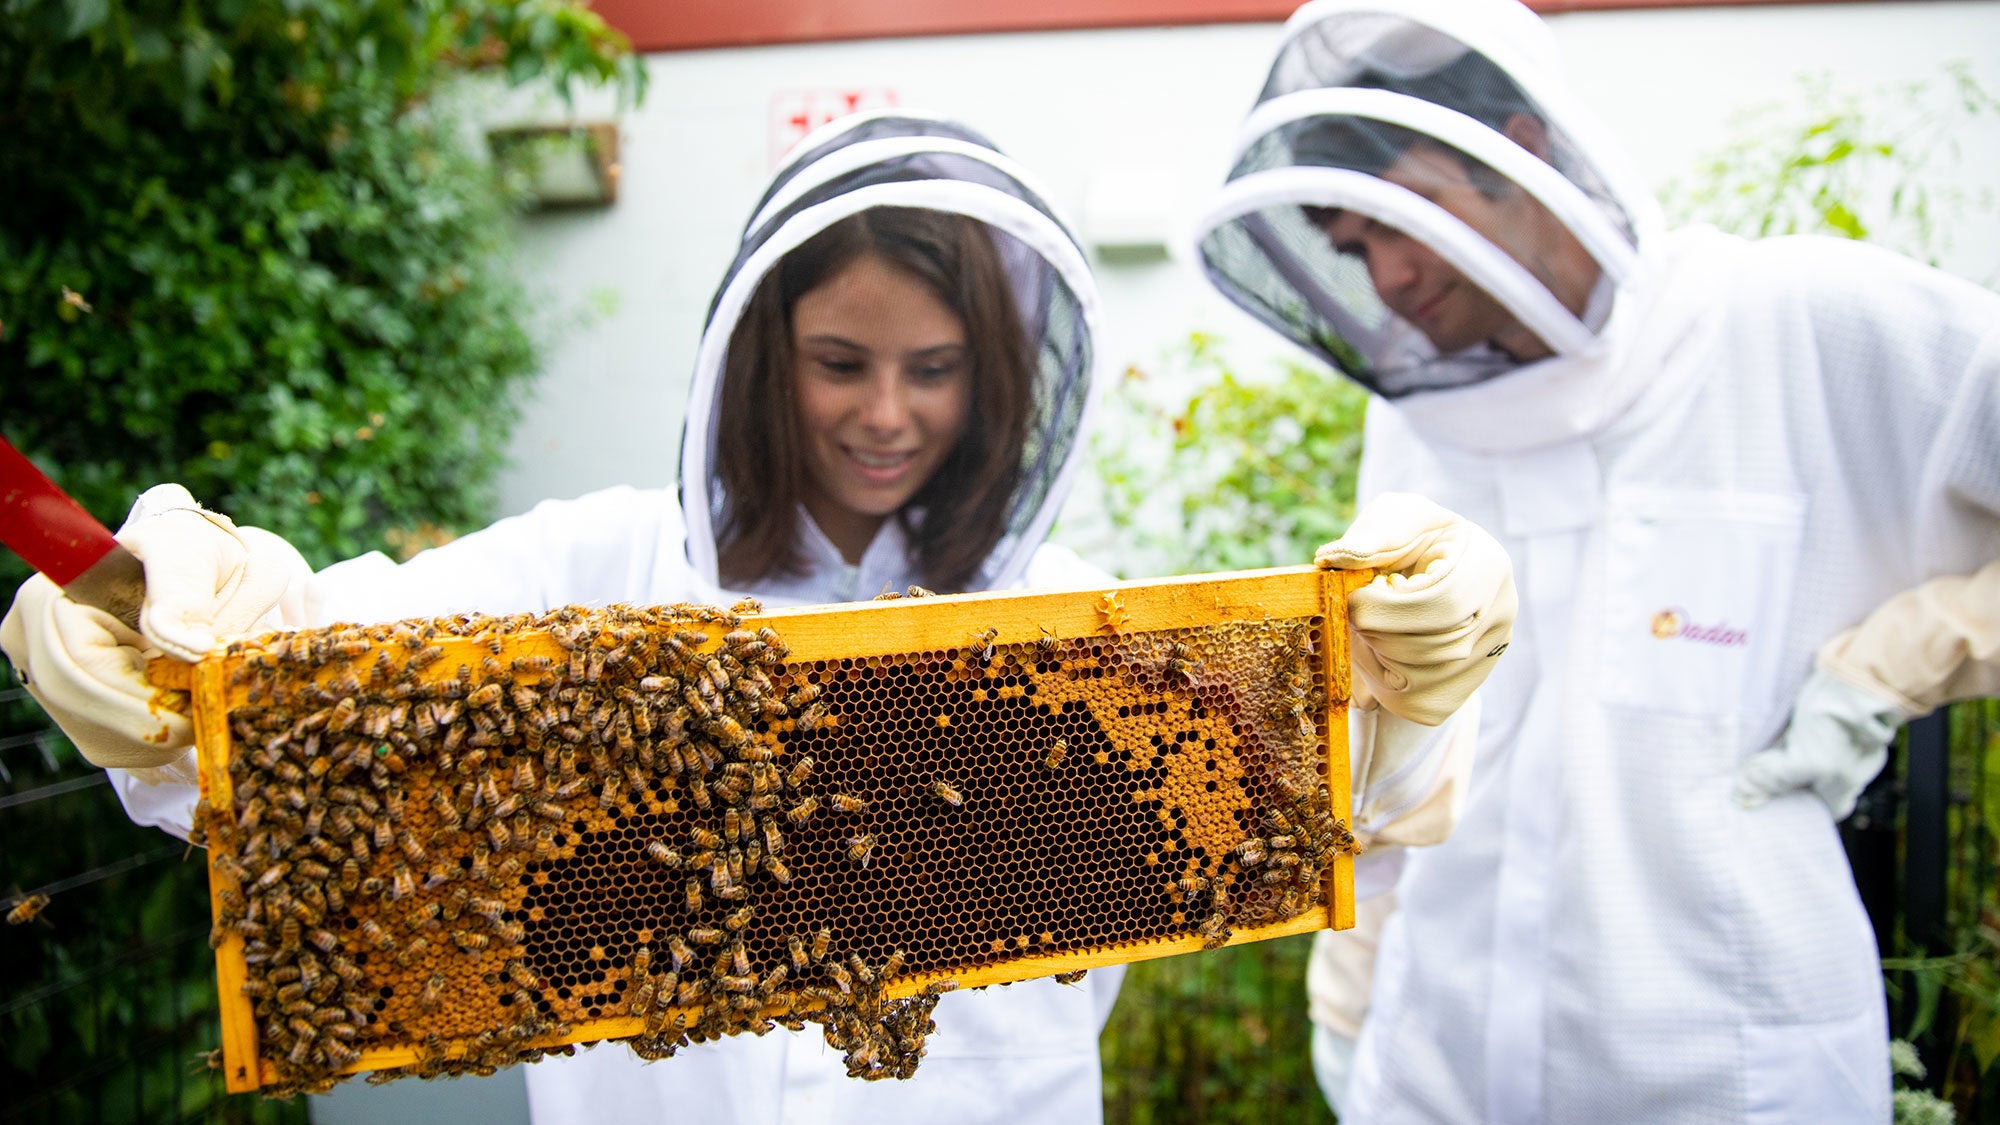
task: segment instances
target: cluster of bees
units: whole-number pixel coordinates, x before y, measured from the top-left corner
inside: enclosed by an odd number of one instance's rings
[[[1185,638],[1155,642],[1149,687],[1171,703],[1178,694],[1190,696],[1185,725],[1207,735],[1208,758],[1196,769],[1194,753],[1173,764],[1158,794],[1166,808],[1206,829],[1172,887],[1172,897],[1208,950],[1227,944],[1237,927],[1263,927],[1324,907],[1322,877],[1335,856],[1358,852],[1358,843],[1346,825],[1333,816],[1330,792],[1319,774],[1324,757],[1320,721],[1328,702],[1317,664],[1313,627],[1307,621],[1224,626],[1186,631]],[[1217,713],[1231,717],[1228,738],[1214,738]],[[1244,721],[1261,712],[1263,723]]]
[[[984,629],[955,649],[896,657],[794,661],[774,630],[745,625],[751,602],[729,611],[696,605],[457,617],[281,635],[232,647],[230,797],[196,812],[216,877],[216,944],[239,942],[261,1058],[276,1072],[271,1095],[328,1088],[374,1048],[404,1048],[416,1061],[370,1074],[371,1081],[477,1072],[571,1050],[570,1040],[621,1038],[646,1059],[729,1034],[820,1024],[858,1078],[908,1077],[954,973],[1006,960],[1194,932],[1219,945],[1235,926],[1278,921],[1315,907],[1323,866],[1353,840],[1330,814],[1312,715],[1324,705],[1303,623],[1001,644]],[[993,904],[976,925],[960,917],[971,903]]]

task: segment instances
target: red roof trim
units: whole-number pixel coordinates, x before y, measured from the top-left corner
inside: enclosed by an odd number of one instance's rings
[[[661,0],[590,0],[590,6],[643,52],[894,37],[1223,23],[1284,21],[1298,5],[1297,0],[926,0],[918,5],[905,0],[734,0],[724,3],[666,3]],[[1812,0],[1528,0],[1529,6],[1544,13],[1673,7],[1740,6],[1816,2]]]

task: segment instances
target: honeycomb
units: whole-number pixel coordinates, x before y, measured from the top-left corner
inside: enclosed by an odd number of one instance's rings
[[[205,786],[195,828],[209,845],[228,1085],[283,1096],[368,1070],[370,1080],[490,1071],[596,1039],[622,1038],[648,1059],[721,1035],[821,1023],[857,1078],[907,1077],[916,1068],[943,992],[1339,924],[1345,875],[1345,675],[1343,578],[1304,569],[1074,595],[977,595],[762,614],[756,605],[568,608],[541,615],[455,617],[269,635],[203,661],[190,677]]]

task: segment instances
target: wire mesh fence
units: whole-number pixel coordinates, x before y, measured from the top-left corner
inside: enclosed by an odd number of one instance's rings
[[[305,1122],[305,1105],[228,1097],[204,1057],[219,1041],[204,867],[181,842],[128,821],[103,773],[80,761],[20,688],[0,689],[0,885],[12,924],[0,926],[0,1084],[0,1122]]]

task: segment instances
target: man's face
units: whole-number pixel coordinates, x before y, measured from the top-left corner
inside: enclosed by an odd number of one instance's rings
[[[1487,341],[1523,361],[1545,358],[1553,352],[1503,305],[1423,243],[1397,229],[1351,211],[1329,211],[1319,224],[1337,251],[1363,261],[1376,293],[1390,310],[1422,331],[1444,355]],[[1433,145],[1419,144],[1407,150],[1379,176],[1405,188],[1454,215],[1523,265],[1578,314],[1597,275],[1586,254],[1580,263],[1567,250],[1578,247],[1573,236],[1529,194],[1511,185],[1502,185],[1497,199],[1482,189],[1455,155]]]

